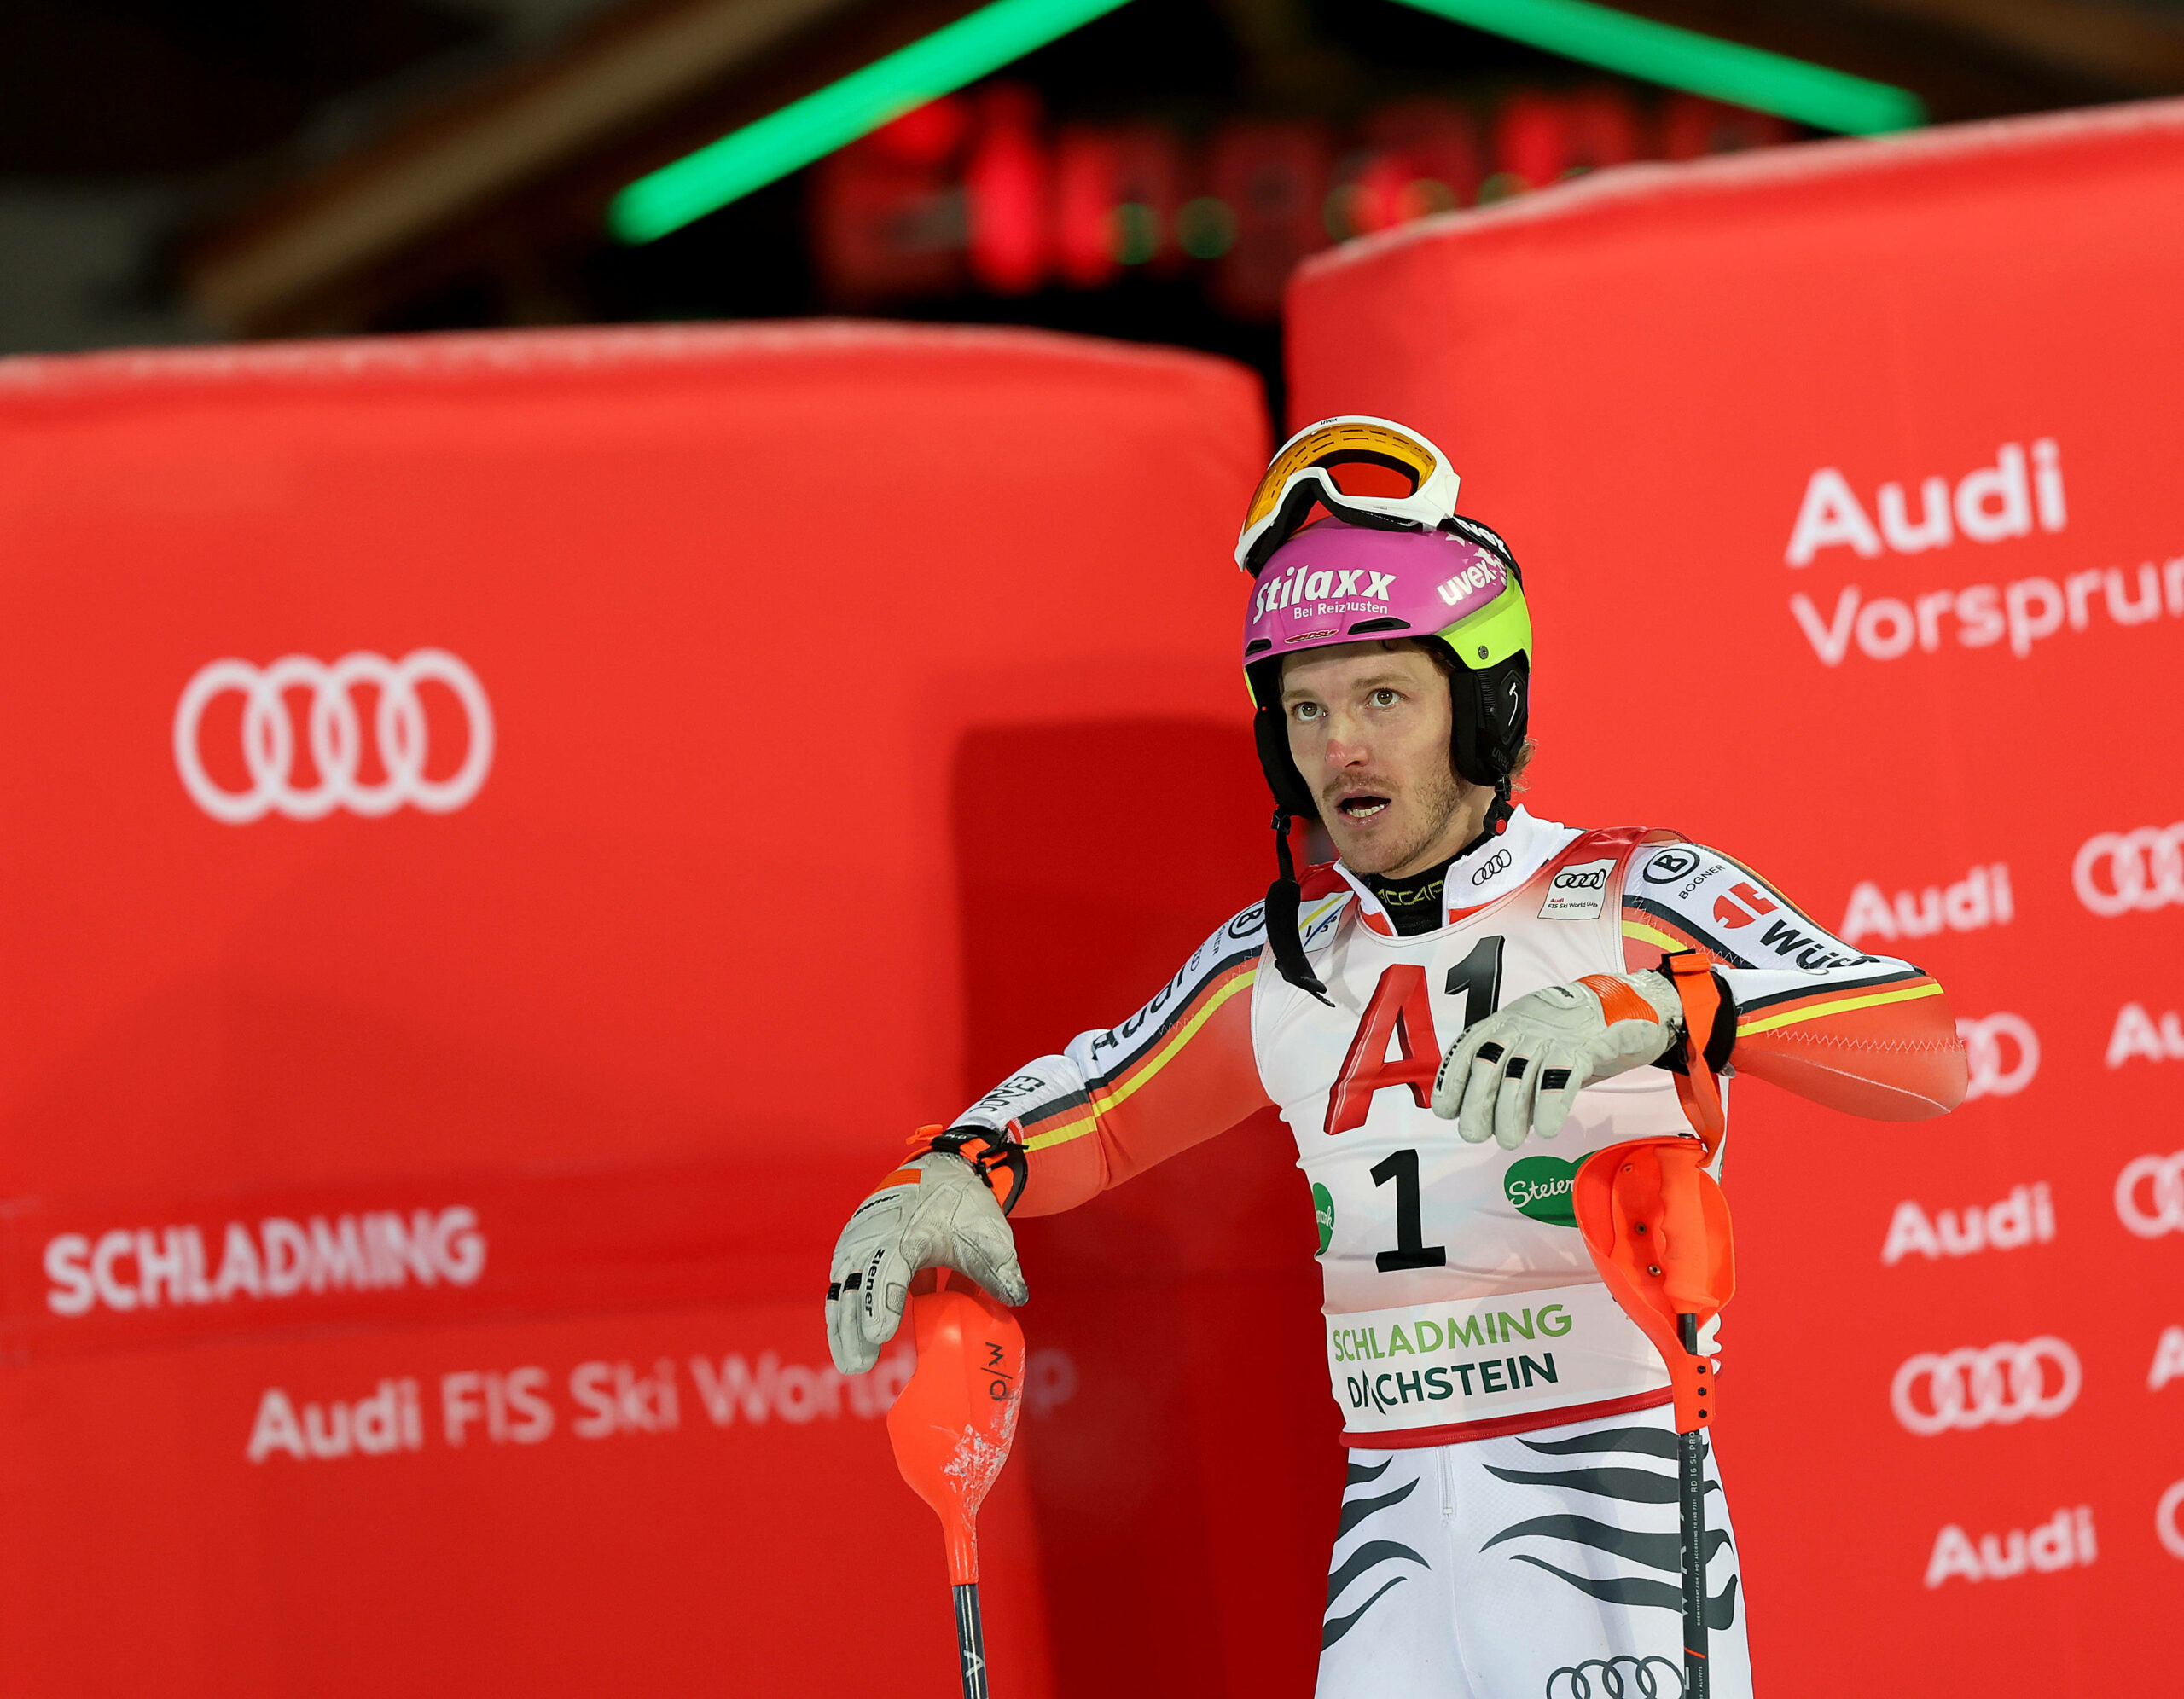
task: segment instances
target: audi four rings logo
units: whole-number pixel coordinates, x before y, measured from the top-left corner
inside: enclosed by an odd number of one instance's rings
[[[1923,1353],[1903,1362],[1895,1375],[1891,1391],[1891,1406],[1901,1424],[1914,1434],[1930,1436],[1950,1430],[1968,1431],[1992,1424],[2008,1426],[2032,1416],[2048,1420],[2065,1412],[2076,1400],[2082,1381],[2078,1356],[2065,1341],[2043,1335],[2023,1344],[2005,1342],[1981,1349],[1968,1347],[1944,1354]]]
[[[1606,869],[1594,868],[1590,870],[1558,873],[1553,878],[1552,885],[1554,890],[1604,890],[1606,878]]]
[[[1656,1656],[1641,1658],[1633,1654],[1621,1654],[1605,1660],[1588,1660],[1577,1666],[1556,1669],[1548,1679],[1545,1699],[1681,1699],[1686,1689],[1682,1670],[1668,1659]],[[1657,1666],[1663,1673],[1657,1677],[1654,1672]]]
[[[371,651],[351,652],[329,665],[309,656],[287,655],[262,668],[237,658],[216,659],[196,672],[183,691],[173,723],[174,755],[183,786],[197,805],[212,819],[232,825],[247,824],[273,811],[294,820],[317,820],[338,808],[364,816],[385,816],[407,803],[429,814],[461,809],[476,796],[491,769],[495,726],[486,694],[468,665],[445,650],[421,647],[397,662]],[[229,790],[208,773],[201,745],[202,722],[212,703],[230,692],[242,698],[239,750],[249,788]],[[436,682],[451,693],[467,723],[467,745],[460,764],[444,779],[429,777],[429,725],[418,687]],[[286,696],[298,690],[311,693],[305,736],[315,777],[299,785],[295,772],[298,738]],[[369,732],[383,777],[365,780],[365,732],[354,696],[359,687],[369,686],[378,693]]]
[[[2139,1157],[2123,1167],[2115,1183],[2114,1201],[2119,1219],[2131,1233],[2149,1239],[2171,1232],[2184,1232],[2184,1150],[2167,1156],[2148,1155]]]
[[[2113,918],[2134,910],[2153,911],[2171,904],[2184,905],[2184,821],[2164,828],[2142,827],[2125,833],[2104,832],[2089,838],[2079,850],[2072,865],[2073,884],[2082,903],[2095,914]]]
[[[2041,1057],[2037,1035],[2026,1020],[2014,1013],[1999,1012],[1980,1019],[1959,1018],[1956,1027],[1966,1046],[1969,1079],[1965,1100],[1983,1097],[2014,1095],[2030,1083],[2036,1074]]]
[[[1478,868],[1471,874],[1471,883],[1475,886],[1481,885],[1512,866],[1513,858],[1510,851],[1502,848],[1497,850]]]

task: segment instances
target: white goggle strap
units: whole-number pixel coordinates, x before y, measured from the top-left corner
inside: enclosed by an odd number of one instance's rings
[[[1350,523],[1379,528],[1432,530],[1452,512],[1441,505],[1438,491],[1432,499],[1426,499],[1426,488],[1403,497],[1360,497],[1346,495],[1323,468],[1312,466],[1292,475],[1272,509],[1240,539],[1235,557],[1240,566],[1254,578],[1273,553],[1292,536],[1314,503],[1324,507],[1331,514]]]

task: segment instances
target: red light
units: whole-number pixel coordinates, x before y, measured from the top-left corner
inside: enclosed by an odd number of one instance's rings
[[[1063,281],[1077,288],[1094,288],[1111,281],[1119,269],[1112,239],[1112,223],[1119,197],[1119,158],[1113,139],[1103,131],[1079,129],[1064,131],[1057,142],[1054,160],[1054,246],[1057,268]]]
[[[1515,178],[1524,188],[1538,188],[1558,180],[1571,160],[1571,127],[1563,105],[1550,95],[1527,92],[1513,96],[1503,103],[1495,123],[1495,150],[1498,171]]]
[[[1039,103],[1031,91],[1012,84],[990,88],[980,103],[980,130],[964,175],[968,217],[968,258],[973,275],[982,286],[999,294],[1020,294],[1036,290],[1044,280],[1048,258],[1044,212],[1048,170],[1039,136]]]
[[[1643,153],[1639,116],[1629,96],[1620,90],[1610,87],[1580,91],[1565,100],[1572,155],[1571,167],[1596,169],[1631,161],[1641,158]]]
[[[905,165],[932,166],[943,164],[956,154],[969,133],[973,118],[967,102],[956,96],[944,96],[909,111],[872,133],[868,143],[886,157]]]
[[[1787,122],[1774,116],[1689,95],[1676,95],[1667,102],[1662,123],[1662,158],[1682,161],[1708,154],[1784,143],[1792,139],[1795,132]]]

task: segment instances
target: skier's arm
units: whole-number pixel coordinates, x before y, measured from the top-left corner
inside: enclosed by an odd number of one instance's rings
[[[1250,1002],[1265,936],[1259,910],[1254,907],[1218,930],[1147,1006],[1115,1028],[1082,1033],[1061,1052],[1029,1063],[957,1116],[955,1124],[1004,1133],[1019,1139],[1027,1153],[1028,1176],[1017,1215],[1049,1215],[1074,1206],[1169,1157],[1223,1132],[1271,1103],[1258,1072],[1250,1027]]]
[[[1723,1029],[1709,1050],[1740,1074],[1764,1080],[1829,1107],[1876,1119],[1910,1121],[1943,1114],[1960,1102],[1966,1082],[1965,1054],[1943,989],[1921,969],[1896,958],[1867,954],[1830,935],[1769,884],[1730,857],[1701,845],[1666,842],[1642,846],[1634,855],[1625,878],[1622,915],[1627,965],[1635,969],[1653,967],[1665,952],[1697,949],[1711,959],[1734,1009],[1734,1040]]]
[[[1146,1006],[1115,1029],[1082,1034],[1060,1054],[1036,1059],[976,1102],[949,1129],[925,1128],[919,1154],[886,1175],[853,1213],[835,1244],[824,1311],[834,1366],[845,1376],[869,1369],[899,1326],[914,1277],[926,1267],[960,1269],[1011,1305],[1028,1299],[1008,1218],[1011,1213],[1049,1214],[1072,1207],[1170,1155],[1212,1137],[1270,1104],[1257,1070],[1250,1026],[1250,997],[1265,937],[1260,909],[1254,907],[1219,930]]]

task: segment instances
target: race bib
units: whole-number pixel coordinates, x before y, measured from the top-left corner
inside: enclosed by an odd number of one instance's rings
[[[1655,1348],[1599,1282],[1587,1282],[1464,1304],[1430,1304],[1327,1317],[1327,1349],[1333,1395],[1351,1434],[1393,1433],[1559,1409],[1665,1389],[1670,1381]]]

